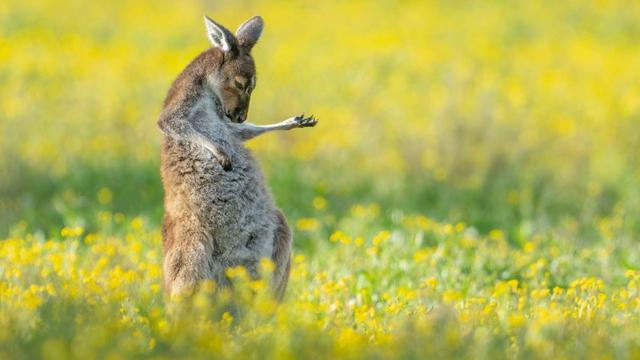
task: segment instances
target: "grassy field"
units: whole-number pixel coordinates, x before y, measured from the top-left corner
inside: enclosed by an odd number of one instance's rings
[[[640,358],[640,70],[640,5],[634,1],[299,1],[112,1],[104,3],[8,0],[0,3],[0,239],[0,358],[277,358],[426,358]],[[302,112],[315,114],[321,121],[314,129],[267,135],[251,142],[275,197],[294,229],[295,257],[286,302],[278,307],[265,295],[265,281],[249,281],[241,268],[228,272],[237,282],[235,319],[229,312],[229,294],[218,294],[210,283],[186,306],[167,303],[161,288],[161,240],[162,190],[159,179],[159,132],[155,124],[169,83],[192,58],[208,46],[201,15],[206,14],[233,29],[253,14],[263,15],[267,27],[254,52],[259,76],[248,119],[256,123],[271,123]]]

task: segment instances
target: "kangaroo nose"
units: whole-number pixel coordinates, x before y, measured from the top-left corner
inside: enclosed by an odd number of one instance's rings
[[[247,116],[247,112],[245,111],[241,112],[240,112],[237,117],[237,122],[241,123],[245,121],[246,121]]]

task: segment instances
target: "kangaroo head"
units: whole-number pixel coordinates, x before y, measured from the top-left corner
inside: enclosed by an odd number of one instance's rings
[[[220,98],[226,115],[231,121],[240,123],[246,120],[251,94],[256,85],[256,69],[251,53],[252,48],[258,40],[263,29],[263,21],[261,17],[256,16],[248,20],[240,26],[234,34],[205,15],[205,23],[208,36],[213,46],[223,52],[222,61],[218,69],[209,75],[209,81],[210,85]]]

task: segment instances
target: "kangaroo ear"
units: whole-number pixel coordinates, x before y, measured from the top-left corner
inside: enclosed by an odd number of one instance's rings
[[[261,34],[264,27],[263,19],[259,16],[254,16],[245,22],[240,26],[236,32],[236,37],[238,40],[240,46],[244,47],[247,51],[251,50],[258,40]]]
[[[220,48],[223,52],[229,52],[232,48],[235,41],[232,33],[224,27],[205,15],[204,19],[208,36],[210,40],[214,47]]]

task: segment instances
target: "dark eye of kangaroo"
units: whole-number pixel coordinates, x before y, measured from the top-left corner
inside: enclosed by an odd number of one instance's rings
[[[244,85],[240,82],[238,80],[234,80],[235,86],[237,88],[240,90],[244,90]]]

